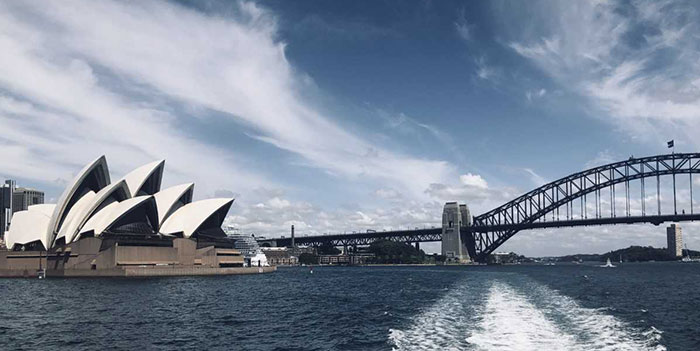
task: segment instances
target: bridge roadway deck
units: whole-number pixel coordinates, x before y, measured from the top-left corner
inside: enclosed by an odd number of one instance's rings
[[[472,226],[471,231],[475,233],[479,233],[499,231],[535,229],[568,227],[606,225],[615,224],[626,224],[649,223],[656,225],[666,222],[674,222],[693,221],[700,220],[700,214],[689,214],[633,216],[625,216],[594,218],[568,220],[544,221],[529,223],[509,224],[481,226]]]
[[[426,229],[403,230],[345,234],[336,234],[309,236],[299,236],[295,237],[295,241],[296,245],[301,245],[318,246],[329,243],[334,246],[368,245],[377,240],[388,240],[411,243],[420,242],[430,242],[441,241],[442,237],[442,228],[430,228]],[[266,242],[274,242],[278,247],[291,246],[291,238],[272,238],[258,241],[262,244]]]
[[[409,243],[422,242],[436,242],[442,240],[442,228],[437,228],[389,231],[345,234],[337,234],[294,237],[297,245],[319,246],[325,244],[336,246],[368,245],[377,240],[389,240]],[[499,231],[535,229],[618,224],[650,223],[656,225],[666,222],[700,221],[700,214],[676,214],[678,215],[626,216],[569,220],[547,221],[528,223],[481,226],[473,226],[469,229],[474,233],[481,233]],[[262,244],[269,243],[279,247],[291,246],[291,238],[271,238],[258,241]]]

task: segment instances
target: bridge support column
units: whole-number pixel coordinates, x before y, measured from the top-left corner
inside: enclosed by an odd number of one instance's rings
[[[418,251],[420,251],[420,242],[415,242],[415,249]]]
[[[449,202],[445,204],[443,211],[442,236],[442,247],[441,251],[442,255],[446,257],[447,262],[456,263],[470,263],[472,260],[469,253],[468,247],[466,246],[467,242],[463,240],[461,233],[462,229],[471,226],[471,217],[470,212],[466,204],[459,204],[456,202]]]

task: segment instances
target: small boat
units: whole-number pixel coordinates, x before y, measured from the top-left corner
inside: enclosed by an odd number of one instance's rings
[[[606,264],[604,265],[600,265],[600,267],[607,268],[615,268],[616,266],[612,264],[610,258],[608,258]]]
[[[685,246],[686,255],[682,257],[681,262],[700,262],[700,259],[690,257],[690,252],[687,247],[687,243]]]

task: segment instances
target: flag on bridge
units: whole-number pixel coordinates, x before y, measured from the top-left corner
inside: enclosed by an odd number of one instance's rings
[[[673,148],[674,146],[674,140],[671,140],[667,142],[667,147],[669,148]]]

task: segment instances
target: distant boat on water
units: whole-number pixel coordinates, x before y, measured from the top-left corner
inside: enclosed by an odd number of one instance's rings
[[[612,264],[610,258],[608,258],[606,264],[600,266],[600,267],[607,268],[615,268],[616,266]]]
[[[686,255],[682,257],[681,262],[700,262],[700,259],[696,258],[691,258],[690,256],[690,252],[687,247],[687,243],[685,246]]]

